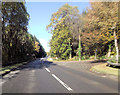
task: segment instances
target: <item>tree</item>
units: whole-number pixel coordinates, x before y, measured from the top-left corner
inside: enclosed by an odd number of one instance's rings
[[[71,57],[69,57],[71,52],[70,53],[71,49],[69,48],[73,48],[70,46],[74,43],[72,42],[75,42],[76,38],[77,35],[76,35],[79,30],[79,23],[78,25],[79,19],[79,12],[77,8],[78,7],[73,7],[67,4],[64,5],[56,12],[52,15],[51,21],[49,25],[47,27],[48,31],[53,34],[52,39],[50,41],[51,50],[50,50],[52,54],[58,57],[63,59],[67,59]]]
[[[19,56],[19,52],[20,50],[19,46],[20,40],[18,39],[22,36],[17,36],[22,34],[22,32],[26,32],[27,27],[26,27],[28,23],[29,17],[29,16],[24,5],[24,2],[15,2],[17,3],[9,2],[2,2],[2,7],[3,19],[2,23],[3,21],[3,29],[2,27],[3,35],[2,34],[3,38],[2,36],[3,44],[3,64],[5,60],[5,64],[8,60],[9,61],[11,60],[9,59],[18,58],[14,56]]]
[[[85,47],[88,47],[90,53],[92,54],[93,51],[97,49],[99,54],[100,57],[105,51],[106,53],[106,46],[107,48],[110,46],[108,46],[114,39],[114,35],[111,29],[111,28],[114,24],[118,22],[118,15],[117,17],[118,11],[118,3],[116,2],[91,2],[91,8],[87,10],[87,13],[85,17],[87,20],[84,26],[84,32],[82,32],[82,41]],[[116,34],[118,40],[119,38],[117,33],[117,35]]]
[[[2,55],[2,60],[3,66],[8,65],[9,65],[20,62],[24,61],[29,60],[31,59],[33,54],[35,54],[36,57],[41,57],[46,54],[42,46],[38,40],[33,37],[29,32],[28,34],[27,27],[29,19],[29,14],[28,14],[25,6],[25,2],[2,2],[2,21],[3,25],[2,30],[2,40],[3,44],[2,49],[3,50]],[[42,54],[44,55],[41,55]]]

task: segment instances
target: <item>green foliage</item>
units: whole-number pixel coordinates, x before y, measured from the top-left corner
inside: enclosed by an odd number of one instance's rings
[[[33,54],[35,58],[36,57],[42,57],[43,55],[45,56],[46,54],[43,48],[40,43],[37,39],[27,32],[27,27],[29,19],[29,14],[28,14],[25,6],[25,2],[2,2],[2,15],[3,13],[2,20],[3,25],[2,30],[2,40],[3,44],[2,49],[2,60],[3,66],[6,65],[10,65],[19,62],[25,61],[30,59],[33,58]]]
[[[105,55],[107,55],[109,49],[109,47],[111,51],[111,55],[116,53],[114,43],[114,34],[112,28],[114,26],[115,26],[116,36],[117,36],[117,40],[120,39],[120,23],[118,20],[118,3],[116,2],[90,2],[91,6],[91,8],[89,8],[81,14],[79,14],[79,10],[75,7],[71,6],[67,4],[63,5],[59,10],[52,15],[50,24],[47,27],[48,31],[53,35],[51,40],[50,41],[50,46],[51,48],[50,53],[52,56],[56,56],[62,59],[68,59],[70,55],[70,50],[72,52],[72,58],[73,57],[77,55],[80,56],[82,60],[85,59],[94,59],[95,51],[97,48],[97,59],[102,59],[106,58]],[[80,36],[80,44],[79,41],[79,34]],[[72,46],[70,46],[69,45],[69,41],[70,43]],[[70,47],[72,48],[72,51],[70,49]],[[118,44],[120,42],[119,40]],[[75,60],[77,60],[76,57]]]
[[[106,56],[102,56],[97,58],[98,59],[100,59],[100,60],[108,58]]]
[[[107,58],[107,60],[113,63],[116,63],[116,56],[114,54],[114,56]],[[120,63],[120,56],[119,59],[118,63]]]
[[[74,60],[72,61],[78,61],[79,59],[79,57],[78,56],[74,56],[72,59]]]
[[[85,18],[85,23],[83,29],[84,31],[82,33],[82,42],[83,46],[82,48],[85,53],[85,54],[90,55],[94,55],[94,50],[98,49],[97,50],[97,53],[99,57],[103,56],[107,54],[109,45],[112,44],[111,51],[113,51],[114,45],[114,41],[113,43],[114,37],[112,27],[115,25],[113,24],[117,24],[116,27],[116,30],[118,39],[119,39],[119,35],[118,35],[120,32],[117,28],[118,26],[119,28],[118,19],[118,15],[117,17],[118,11],[118,3],[114,2],[91,2],[91,8],[87,10],[87,12],[83,18]]]
[[[79,31],[79,24],[78,26],[79,16],[80,16],[77,7],[73,7],[67,4],[64,5],[56,12],[52,15],[51,21],[49,25],[47,27],[48,31],[53,34],[51,41],[50,39],[50,43],[51,51],[50,49],[51,56],[57,56],[59,58],[64,59],[68,59],[70,55],[71,52],[72,54],[72,46],[71,46],[76,35],[78,34],[75,34]],[[75,31],[76,33],[74,33]]]
[[[83,56],[82,56],[81,60],[89,60],[89,56],[85,55]]]
[[[53,55],[61,58],[62,59],[67,59],[71,49],[70,50],[69,42],[70,36],[71,36],[68,29],[64,28],[62,29],[64,30],[58,31],[57,30],[56,32],[53,36],[50,43],[51,49],[51,51],[49,52],[53,53]],[[59,36],[58,33],[58,32],[59,32]]]

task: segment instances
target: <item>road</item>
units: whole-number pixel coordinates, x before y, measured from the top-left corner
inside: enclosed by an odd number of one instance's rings
[[[87,71],[81,70],[76,70],[64,67],[65,66],[60,66],[54,63],[47,61],[42,61],[42,63],[41,64],[41,60],[38,59],[34,61],[29,63],[30,64],[25,65],[17,70],[10,73],[11,74],[6,75],[3,77],[2,86],[2,93],[118,93],[118,82],[115,80],[113,80],[96,75],[93,73]]]

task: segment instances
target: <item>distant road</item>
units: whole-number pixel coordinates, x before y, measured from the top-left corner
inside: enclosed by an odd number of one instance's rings
[[[79,70],[79,71],[64,67],[48,61],[44,61],[46,60],[45,58],[42,62],[42,64],[40,59],[38,59],[26,65],[16,71],[12,72],[9,74],[3,77],[3,93],[118,93],[118,85],[117,81],[109,79],[103,77],[97,76],[94,74],[87,72],[83,70]]]

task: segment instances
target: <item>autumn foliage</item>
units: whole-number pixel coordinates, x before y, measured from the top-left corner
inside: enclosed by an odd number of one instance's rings
[[[47,26],[48,31],[53,34],[52,38],[50,41],[51,50],[50,51],[52,56],[56,56],[63,59],[68,59],[70,54],[69,43],[70,41],[70,46],[72,49],[72,57],[77,56],[78,56],[78,52],[79,36],[79,34],[81,39],[80,41],[82,47],[80,48],[82,49],[81,52],[82,56],[86,56],[89,57],[95,54],[96,50],[98,56],[105,56],[109,52],[109,48],[112,53],[113,51],[115,55],[116,54],[114,42],[115,37],[114,36],[114,30],[115,32],[116,34],[117,44],[120,44],[120,23],[118,20],[118,2],[90,2],[91,6],[91,7],[87,9],[81,14],[79,14],[79,9],[78,11],[77,7],[71,6],[67,4],[63,5],[58,11],[53,14],[50,21],[52,22]]]

